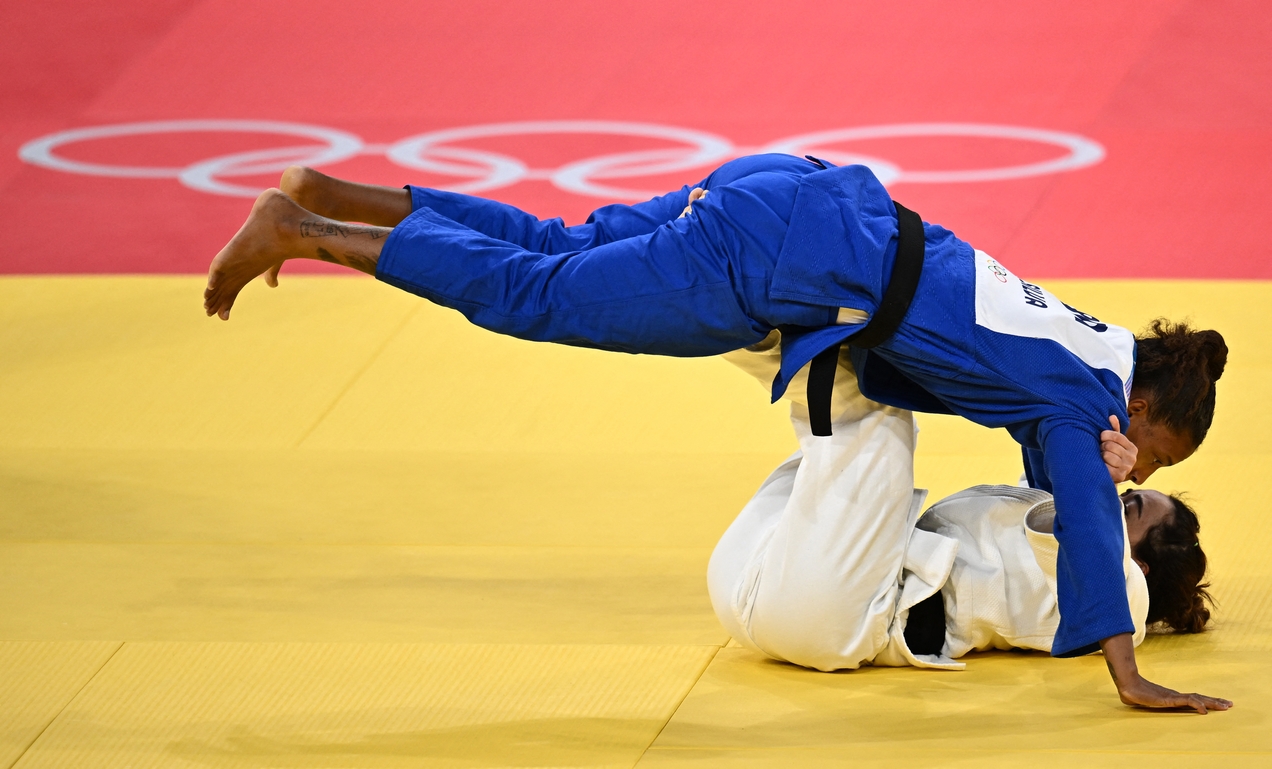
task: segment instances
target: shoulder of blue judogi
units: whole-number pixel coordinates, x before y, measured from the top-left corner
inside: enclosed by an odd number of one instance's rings
[[[896,247],[897,227],[896,210],[887,191],[866,166],[852,165],[818,171],[802,177],[797,189],[788,228],[776,261],[770,292],[772,298],[834,307],[850,307],[872,313],[877,307]]]

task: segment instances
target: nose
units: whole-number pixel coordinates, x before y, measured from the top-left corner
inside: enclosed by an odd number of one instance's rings
[[[1156,467],[1151,466],[1134,468],[1129,478],[1132,482],[1138,485],[1142,485],[1155,471]]]

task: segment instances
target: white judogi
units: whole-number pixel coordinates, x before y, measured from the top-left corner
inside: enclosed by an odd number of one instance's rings
[[[737,642],[772,657],[821,670],[853,668],[866,664],[962,669],[954,659],[972,650],[1015,647],[1049,650],[1059,621],[1055,577],[1057,545],[1050,526],[1055,511],[1046,492],[1007,486],[978,486],[945,499],[918,518],[926,491],[913,489],[913,455],[916,432],[911,412],[871,402],[861,395],[845,355],[834,387],[833,436],[811,436],[801,380],[790,387],[792,421],[802,448],[770,475],[719,541],[708,568],[708,586],[713,606],[724,627]],[[943,588],[947,633],[942,655],[913,655],[902,636],[909,608]],[[767,384],[779,359],[776,335],[764,344],[724,356]],[[1143,639],[1148,600],[1146,584],[1127,547],[1123,561],[1137,645]]]

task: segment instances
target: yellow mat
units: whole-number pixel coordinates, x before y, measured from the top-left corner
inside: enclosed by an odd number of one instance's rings
[[[19,766],[82,769],[101,767],[408,767],[540,765],[630,767],[653,739],[714,654],[717,647],[590,645],[554,646],[495,645],[273,644],[142,643],[126,645],[24,756]]]
[[[974,658],[964,674],[895,669],[824,675],[766,661],[726,644],[705,595],[704,564],[717,538],[766,473],[794,448],[782,406],[768,406],[764,390],[722,361],[631,357],[507,340],[469,327],[461,318],[367,279],[285,277],[281,289],[250,285],[229,324],[203,318],[198,309],[201,281],[190,277],[0,278],[0,642],[0,766],[568,766],[656,764],[983,766],[1222,762],[1236,767],[1272,765],[1272,737],[1262,725],[1272,696],[1272,534],[1262,522],[1261,483],[1272,465],[1272,415],[1262,384],[1272,372],[1272,285],[1253,282],[1047,282],[1048,287],[1106,320],[1138,329],[1158,311],[1221,329],[1233,349],[1211,437],[1194,458],[1151,479],[1154,488],[1188,491],[1201,516],[1218,607],[1215,630],[1201,637],[1150,637],[1140,663],[1162,682],[1235,699],[1236,710],[1203,718],[1142,713],[1119,706],[1099,658],[1057,662],[1040,655],[996,654]],[[977,482],[1014,482],[1019,453],[1008,437],[953,418],[924,417],[917,459],[918,481],[938,497]]]
[[[55,718],[122,645],[116,642],[0,642],[0,766],[11,766],[46,729]]]

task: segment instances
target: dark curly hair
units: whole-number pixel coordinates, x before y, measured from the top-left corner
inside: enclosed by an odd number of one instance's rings
[[[1137,355],[1132,388],[1149,402],[1147,417],[1149,421],[1163,425],[1190,438],[1194,446],[1200,446],[1210,427],[1215,409],[1215,383],[1222,375],[1227,362],[1228,348],[1221,334],[1212,330],[1193,330],[1187,322],[1173,323],[1163,318],[1155,319],[1143,334],[1136,337]]]
[[[1214,602],[1208,591],[1209,584],[1203,581],[1207,567],[1207,558],[1199,543],[1199,522],[1195,511],[1179,497],[1172,495],[1173,515],[1150,529],[1133,551],[1134,557],[1148,566],[1146,577],[1149,594],[1148,624],[1163,623],[1179,633],[1196,633],[1204,631],[1211,615],[1207,603],[1213,606]]]

